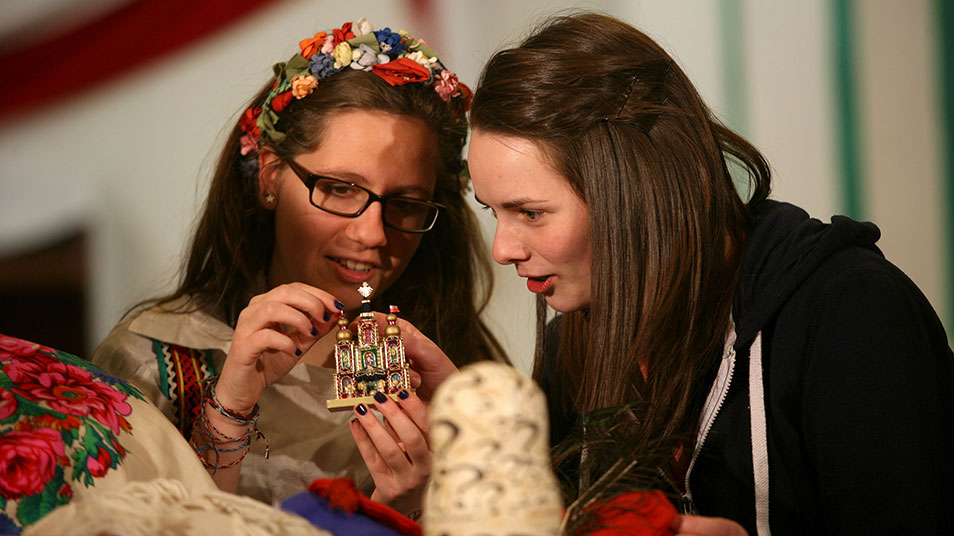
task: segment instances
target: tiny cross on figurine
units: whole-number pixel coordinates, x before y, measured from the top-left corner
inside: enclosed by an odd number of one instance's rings
[[[365,280],[358,289],[358,292],[367,300],[374,290]]]

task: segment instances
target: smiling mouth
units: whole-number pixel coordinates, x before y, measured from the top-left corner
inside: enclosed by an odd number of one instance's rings
[[[375,266],[371,264],[353,260],[349,259],[336,258],[332,258],[332,260],[346,268],[353,271],[360,272],[368,272],[375,268]]]

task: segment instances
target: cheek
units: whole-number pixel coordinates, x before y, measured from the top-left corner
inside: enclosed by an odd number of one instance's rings
[[[390,259],[390,263],[394,269],[402,271],[408,264],[418,248],[423,237],[423,235],[398,232],[389,232],[388,235],[387,255]]]

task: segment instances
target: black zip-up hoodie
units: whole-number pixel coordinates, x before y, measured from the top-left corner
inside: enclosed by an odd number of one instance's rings
[[[710,396],[717,409],[710,429],[705,421],[687,481],[693,503],[700,514],[726,517],[742,523],[750,534],[757,534],[757,500],[774,534],[951,534],[954,526],[954,358],[940,321],[926,298],[901,271],[885,259],[875,244],[881,234],[875,225],[837,216],[826,225],[793,205],[766,200],[757,210],[758,222],[749,237],[733,310],[736,327],[734,345],[723,361],[723,370],[732,369],[727,381],[717,381]],[[768,449],[754,477],[767,474],[768,489],[756,498],[753,477],[753,445],[761,441]],[[750,398],[750,359],[761,358],[761,399]],[[765,433],[752,434],[751,418],[763,410]]]
[[[915,284],[885,258],[875,244],[881,233],[875,225],[835,215],[829,225],[809,217],[800,207],[767,200],[756,207],[757,222],[749,236],[733,309],[735,329],[730,331],[718,376],[710,390],[689,472],[684,507],[703,515],[724,517],[738,521],[753,535],[769,525],[773,534],[954,534],[954,356],[937,315]],[[565,413],[550,399],[551,441],[555,443],[568,433],[577,416]],[[555,354],[559,316],[549,327],[545,355],[552,358]],[[763,379],[750,386],[751,360]],[[540,383],[546,392],[551,384],[546,366]],[[761,424],[752,435],[752,416],[760,416]],[[755,478],[761,478],[760,493],[756,496]],[[757,521],[757,500],[762,523]]]

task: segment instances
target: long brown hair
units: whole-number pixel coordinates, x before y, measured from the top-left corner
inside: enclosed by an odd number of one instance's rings
[[[589,208],[592,241],[591,302],[587,310],[563,315],[559,349],[550,376],[554,382],[550,395],[572,412],[583,412],[641,401],[649,409],[639,417],[637,438],[672,441],[673,447],[693,436],[708,388],[721,355],[750,214],[734,185],[726,160],[735,160],[751,177],[751,204],[767,198],[771,176],[765,159],[746,141],[717,122],[685,74],[659,45],[631,26],[605,15],[585,13],[552,18],[517,47],[497,52],[485,67],[474,96],[471,123],[476,130],[525,138],[536,143],[555,170],[562,174]],[[538,308],[538,341],[534,378],[541,380],[544,309]]]
[[[431,85],[411,84],[393,87],[372,73],[349,69],[322,80],[320,86],[307,98],[292,101],[281,114],[281,125],[286,137],[279,143],[268,142],[268,149],[284,160],[319,148],[324,127],[341,110],[374,110],[422,120],[433,133],[437,149],[437,179],[433,200],[445,206],[432,230],[424,234],[418,248],[402,276],[375,299],[377,309],[389,303],[400,304],[404,316],[442,347],[458,365],[485,359],[508,361],[503,349],[479,317],[492,292],[492,273],[487,259],[480,253],[484,246],[474,214],[463,197],[470,187],[464,175],[461,153],[467,127],[462,98],[446,104]],[[234,126],[217,161],[210,191],[190,246],[190,251],[178,289],[153,303],[166,304],[188,296],[189,310],[206,309],[234,327],[238,315],[254,294],[264,291],[264,280],[275,246],[274,212],[263,208],[259,201],[258,167],[255,159],[240,154],[242,128]],[[276,80],[271,79],[257,94],[249,106],[260,106]]]

